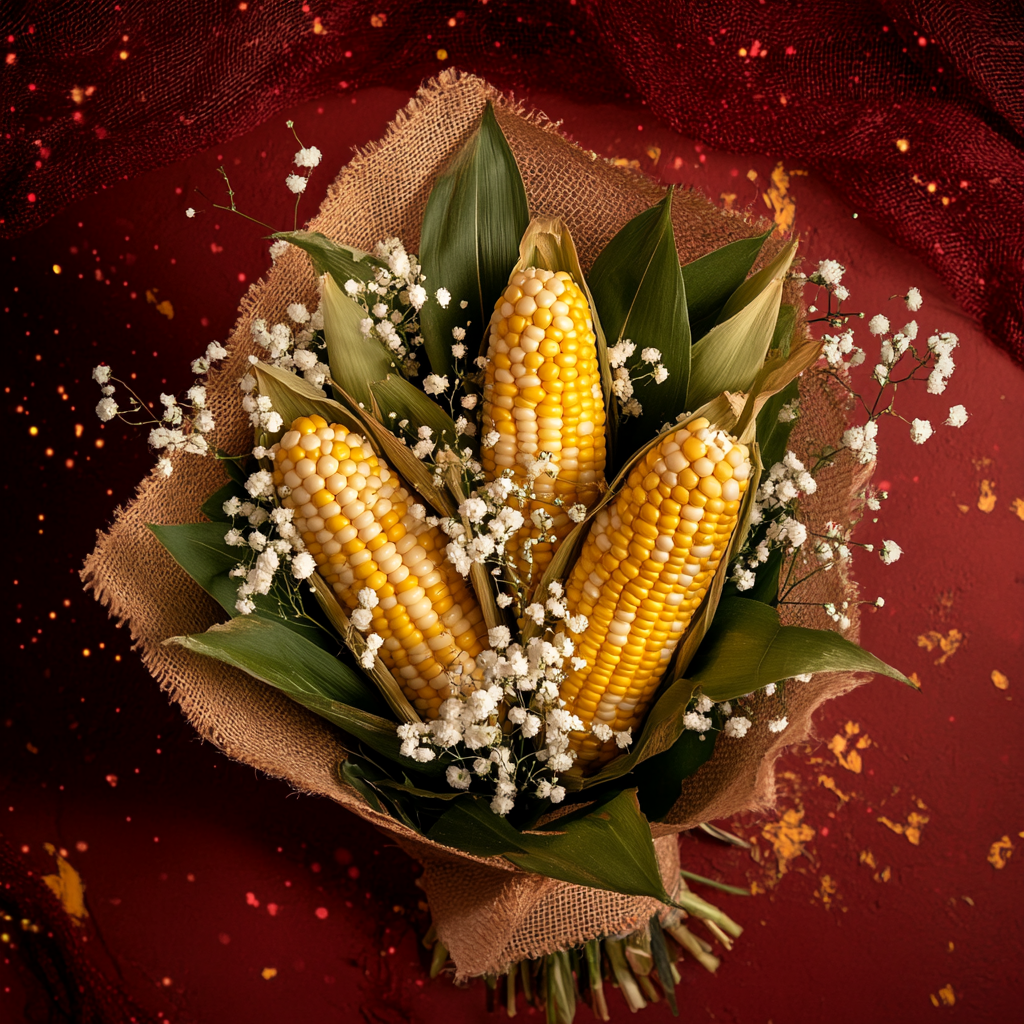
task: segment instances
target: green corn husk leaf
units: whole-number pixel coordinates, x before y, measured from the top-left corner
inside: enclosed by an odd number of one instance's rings
[[[293,231],[274,233],[273,238],[286,241],[305,251],[309,255],[318,276],[326,273],[330,275],[339,288],[343,289],[348,279],[366,282],[373,280],[376,269],[386,269],[386,264],[374,256],[353,247],[336,243],[320,232]]]
[[[782,302],[770,348],[771,352],[778,352],[781,357],[785,358],[789,356],[794,332],[796,326],[797,310],[792,304]]]
[[[167,641],[233,666],[270,685],[339,727],[371,749],[406,769],[410,766],[409,758],[402,758],[394,722],[381,716],[387,709],[362,674],[283,627],[263,620],[237,617],[227,624],[213,626],[204,633],[171,638]],[[446,768],[445,761],[439,760],[416,765],[416,772],[433,777],[442,777]]]
[[[321,308],[324,319],[324,333],[332,379],[366,409],[370,403],[370,388],[372,383],[399,372],[395,362],[382,344],[363,335],[360,325],[366,314],[362,308],[341,290],[330,275],[325,274],[321,279]]]
[[[378,419],[395,433],[399,433],[398,424],[405,419],[409,421],[408,435],[415,437],[419,426],[429,426],[433,432],[433,439],[441,451],[446,445],[454,450],[473,445],[474,439],[458,436],[454,422],[449,414],[415,385],[399,375],[391,374],[370,383],[370,390],[379,412]]]
[[[366,650],[365,639],[353,626],[342,608],[329,584],[316,571],[309,579],[315,591],[315,595],[320,608],[347,646],[358,659]],[[399,721],[410,723],[420,722],[421,718],[406,697],[397,681],[379,656],[375,656],[373,665],[369,669],[363,668],[377,686]]]
[[[774,227],[763,234],[729,243],[682,267],[692,338],[697,341],[713,327],[717,317],[731,296],[744,281]]]
[[[584,292],[590,307],[596,342],[606,416],[608,451],[612,451],[617,429],[617,404],[612,398],[612,374],[608,361],[606,337],[594,297],[582,270],[575,245],[569,227],[559,217],[534,217],[524,233],[519,245],[519,259],[512,273],[531,267],[535,267],[556,272],[563,271],[569,273]],[[487,354],[485,342],[480,354]]]
[[[632,895],[650,896],[671,905],[672,901],[662,883],[648,823],[640,811],[635,789],[623,789],[576,814],[552,823],[549,831],[518,832],[507,820],[492,812],[483,799],[463,800],[447,811],[427,833],[427,838],[477,856],[504,856],[519,868],[570,883]]]
[[[793,380],[784,388],[768,399],[762,407],[757,417],[756,434],[764,465],[770,468],[784,457],[788,440],[796,420],[781,423],[778,418],[780,410],[789,403],[798,398],[799,392],[798,381]]]
[[[635,343],[636,351],[626,365],[633,377],[642,373],[641,351],[647,347],[658,348],[669,376],[662,384],[644,383],[642,394],[643,412],[627,431],[630,438],[648,437],[686,406],[691,370],[691,341],[685,284],[676,249],[671,216],[672,191],[658,204],[629,221],[604,248],[592,267],[589,280],[608,343],[613,346],[625,338]],[[620,462],[625,453],[615,452],[614,463]]]
[[[238,562],[238,550],[224,543],[226,528],[223,522],[167,525],[147,524],[150,530],[175,560],[201,588],[217,601],[226,612],[234,618],[238,613],[234,605],[237,599],[238,581],[228,577],[228,573]],[[317,623],[296,617],[290,607],[278,600],[278,595],[273,592],[269,595],[251,595],[256,606],[253,616],[286,627],[318,647],[326,650],[334,646],[330,637]]]
[[[289,372],[261,362],[251,369],[256,378],[259,392],[270,399],[274,410],[282,416],[283,425],[281,430],[268,436],[267,445],[279,440],[283,433],[290,429],[290,425],[298,416],[321,415],[328,423],[338,423],[350,430],[357,430],[357,424],[350,412],[337,402],[324,396],[321,392],[303,379]]]
[[[763,365],[773,337],[782,294],[782,281],[773,280],[730,319],[718,324],[693,346],[691,372],[685,407],[703,403],[723,392],[745,392],[749,390]]]
[[[739,285],[722,308],[716,322],[720,324],[726,322],[751,303],[773,282],[781,282],[785,277],[795,257],[798,244],[795,239],[786,245],[768,265]]]
[[[902,673],[833,631],[781,625],[777,611],[762,602],[730,597],[721,602],[703,644],[689,667],[688,678],[715,702],[731,700],[757,690],[766,685],[806,673],[829,672],[867,672],[888,676],[916,689],[920,688]]]
[[[443,376],[454,373],[452,328],[472,324],[470,329],[480,336],[486,331],[495,299],[504,289],[517,256],[519,241],[529,222],[528,203],[518,167],[488,101],[481,123],[436,183],[428,200],[421,229],[420,258],[430,298],[420,311],[420,323],[432,371]],[[433,295],[442,286],[453,296],[447,308],[442,308]],[[460,307],[461,300],[469,302],[466,310]]]

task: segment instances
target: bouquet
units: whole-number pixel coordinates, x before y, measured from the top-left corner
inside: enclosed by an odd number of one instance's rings
[[[876,400],[861,428],[845,422],[854,396],[844,367],[864,358],[848,331],[813,340],[799,292],[809,282],[828,298],[819,322],[837,332],[847,321],[841,266],[827,260],[807,278],[792,270],[797,248],[690,193],[671,193],[577,149],[540,117],[515,108],[475,77],[450,75],[425,88],[380,144],[343,170],[309,229],[274,233],[274,270],[245,297],[236,333],[192,364],[206,378],[182,402],[166,394],[149,439],[163,457],[86,564],[87,583],[132,630],[147,665],[201,733],[231,756],[334,800],[378,826],[423,864],[436,972],[452,959],[457,977],[502,978],[509,1012],[515,1013],[517,984],[556,1020],[570,1020],[579,993],[607,1020],[602,978],[610,977],[634,1008],[674,994],[680,951],[715,969],[710,938],[727,948],[742,929],[687,887],[675,833],[769,800],[775,752],[807,734],[812,709],[874,672],[914,683],[855,644],[858,600],[848,572],[853,523],[880,500],[869,486],[878,418],[896,413],[880,396],[921,372],[941,391],[956,338],[936,335],[919,356],[909,327],[891,337],[876,316],[870,330],[883,337]],[[110,367],[98,366],[101,419],[143,410],[140,399],[122,411]],[[287,186],[301,197],[320,151],[302,146]],[[894,376],[904,355],[914,363],[907,378]]]

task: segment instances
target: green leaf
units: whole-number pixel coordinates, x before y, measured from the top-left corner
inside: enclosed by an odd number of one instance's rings
[[[702,735],[692,731],[683,731],[674,744],[667,750],[644,761],[633,774],[631,781],[637,785],[641,808],[648,820],[661,820],[669,813],[681,794],[683,780],[693,775],[713,755],[717,734],[714,730]]]
[[[773,229],[769,229],[764,234],[738,240],[721,247],[682,267],[691,331],[695,341],[714,325],[715,319],[729,298],[743,282]],[[706,324],[698,333],[697,324]]]
[[[406,768],[410,765],[410,760],[401,756],[395,723],[377,713],[386,711],[379,698],[361,674],[325,652],[305,643],[288,631],[272,623],[247,617],[237,618],[226,624],[212,627],[204,633],[171,638],[167,641],[233,666],[270,685],[337,726],[373,750]],[[414,766],[423,774],[443,777],[447,763],[438,760]]]
[[[284,240],[304,250],[310,256],[318,276],[327,273],[342,290],[349,279],[366,282],[373,280],[375,269],[386,268],[384,263],[372,255],[350,246],[338,244],[320,232],[294,231],[275,233],[272,238]]]
[[[518,167],[488,101],[480,125],[437,181],[428,199],[421,232],[420,259],[430,297],[419,313],[429,363],[434,372],[453,380],[452,329],[469,323],[480,338],[486,330],[495,301],[504,289],[517,258],[519,241],[529,222],[527,199]],[[442,286],[453,296],[446,309],[441,307],[433,295]],[[469,302],[466,310],[460,307],[461,300]]]
[[[227,574],[239,561],[239,549],[229,547],[223,540],[228,527],[222,522],[167,525],[147,524],[150,530],[186,573],[231,616],[237,615],[235,604],[237,597],[238,581],[229,578]],[[272,591],[271,595],[252,595],[256,608],[253,616],[282,625],[322,648],[329,646],[330,641],[323,629],[314,622],[297,618],[287,604],[284,612],[276,594]]]
[[[790,353],[796,321],[797,310],[792,304],[782,303],[780,308],[770,347],[770,351],[778,351],[782,357],[787,357]]]
[[[779,413],[783,407],[799,397],[798,381],[793,380],[787,387],[769,398],[757,416],[756,433],[764,465],[769,468],[781,461],[785,454],[789,437],[795,424],[795,419],[784,423],[778,420]]]
[[[283,425],[281,430],[269,436],[267,446],[280,439],[281,435],[289,429],[292,422],[300,416],[320,415],[329,423],[338,423],[352,430],[356,430],[356,422],[350,412],[337,402],[324,396],[321,391],[296,375],[268,364],[258,363],[253,368],[260,394],[270,398],[274,410],[282,416]]]
[[[230,479],[229,482],[209,496],[199,509],[205,517],[214,522],[230,523],[232,518],[223,511],[223,504],[232,497],[238,497],[241,501],[248,500],[249,496],[242,485]]]
[[[772,283],[782,281],[789,269],[795,257],[798,243],[795,239],[781,249],[771,263],[739,285],[722,308],[716,321],[720,324],[730,319],[751,303]]]
[[[577,816],[552,822],[547,832],[519,832],[503,818],[491,811],[482,799],[460,801],[443,815],[427,834],[430,840],[479,856],[503,856],[522,869],[575,884],[632,895],[649,896],[671,904],[661,878],[648,823],[640,811],[635,788],[616,793]]]
[[[641,351],[649,346],[658,349],[669,375],[663,383],[643,382],[641,391],[643,412],[636,423],[630,423],[629,438],[648,438],[687,406],[686,400],[691,370],[691,341],[684,281],[675,244],[671,214],[672,191],[661,202],[629,221],[604,248],[591,269],[589,283],[608,343],[612,346],[627,338],[637,346],[634,354],[626,365],[634,378],[652,369],[641,361]]]
[[[360,324],[366,315],[364,310],[341,290],[331,277],[327,276],[322,281],[320,306],[324,319],[324,333],[332,379],[367,409],[370,404],[370,385],[399,370],[383,345],[375,339],[364,336]]]
[[[298,699],[312,694],[374,714],[386,713],[385,707],[365,677],[328,652],[274,622],[242,615],[228,623],[213,626],[204,633],[172,638],[174,643],[234,666]]]
[[[773,336],[782,294],[782,281],[775,280],[768,283],[762,291],[728,320],[717,325],[693,346],[691,372],[686,399],[678,408],[692,408],[710,400],[725,391],[735,392],[748,391],[764,362]]]
[[[730,700],[756,690],[768,684],[811,672],[867,672],[885,675],[917,688],[905,675],[833,631],[781,625],[777,611],[765,604],[740,598],[722,599],[704,641],[689,668],[689,679],[714,701]]]
[[[376,380],[369,386],[379,410],[381,422],[396,434],[402,434],[402,429],[398,425],[403,419],[410,422],[405,435],[415,437],[419,426],[429,426],[433,432],[433,439],[441,450],[445,444],[455,450],[470,443],[470,438],[459,440],[453,420],[449,414],[415,385],[397,374],[392,374]]]

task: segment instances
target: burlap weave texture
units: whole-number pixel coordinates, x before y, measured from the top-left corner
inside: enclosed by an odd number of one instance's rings
[[[246,674],[164,642],[171,636],[202,631],[226,616],[172,560],[145,525],[199,521],[201,503],[224,479],[216,460],[175,455],[172,477],[148,476],[87,559],[83,579],[114,616],[127,624],[144,663],[199,733],[227,754],[307,792],[328,797],[387,832],[425,867],[421,883],[431,904],[440,938],[451,952],[460,978],[496,972],[513,961],[638,927],[660,907],[656,901],[577,887],[519,871],[501,858],[473,858],[428,841],[365,805],[355,792],[338,781],[337,766],[346,754],[339,733],[326,722]],[[560,215],[571,228],[585,271],[621,224],[663,196],[658,184],[603,161],[565,140],[544,116],[519,109],[478,78],[449,73],[424,87],[393,123],[382,141],[357,155],[333,183],[310,229],[367,250],[383,237],[398,236],[415,252],[426,199],[437,175],[475,127],[486,99],[494,100],[497,117],[518,160],[533,215]],[[660,866],[670,893],[679,881],[675,833],[699,823],[770,803],[773,786],[772,765],[779,750],[809,734],[813,709],[858,683],[850,675],[823,675],[789,691],[786,710],[791,725],[782,735],[767,732],[768,698],[756,726],[743,741],[720,740],[713,759],[688,782],[667,823],[654,828]],[[249,328],[258,316],[271,323],[283,320],[289,302],[317,306],[316,280],[305,253],[291,248],[244,297],[225,361],[208,377],[208,404],[218,423],[213,440],[222,449],[239,453],[251,445],[251,429],[239,406],[238,382],[256,348]],[[753,222],[717,209],[697,192],[683,190],[674,201],[675,236],[681,259],[686,262],[759,229]],[[811,370],[800,385],[804,412],[791,444],[799,452],[811,451],[844,430],[843,396]],[[848,523],[865,475],[841,463],[820,476],[818,493],[803,507],[813,530],[829,519]],[[841,601],[853,587],[841,568],[818,575],[800,599]],[[831,625],[822,612],[804,607],[796,621],[822,629]],[[772,239],[761,259],[770,259],[781,244]]]

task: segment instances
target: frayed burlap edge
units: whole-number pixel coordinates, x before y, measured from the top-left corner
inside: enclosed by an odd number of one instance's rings
[[[147,524],[198,521],[201,502],[224,480],[217,461],[174,455],[172,477],[148,476],[99,540],[82,573],[87,588],[129,629],[144,664],[198,732],[229,756],[287,781],[299,791],[329,797],[388,833],[425,867],[421,882],[432,907],[439,936],[451,952],[460,978],[500,971],[505,965],[598,937],[633,930],[659,909],[658,901],[573,886],[520,871],[502,858],[474,858],[427,841],[399,823],[368,808],[354,791],[340,783],[336,769],[346,752],[335,728],[248,675],[163,642],[170,636],[201,632],[225,615],[180,569],[147,529]],[[533,214],[559,215],[570,225],[585,269],[623,223],[664,195],[657,183],[595,157],[567,141],[544,115],[523,109],[475,77],[448,71],[421,89],[378,142],[361,150],[339,174],[309,228],[368,250],[382,237],[396,235],[415,251],[427,196],[439,171],[473,130],[488,98],[519,162]],[[784,734],[769,734],[765,723],[778,712],[779,697],[758,701],[758,722],[744,741],[720,740],[713,759],[690,780],[666,824],[654,827],[659,864],[669,893],[678,883],[678,848],[673,834],[698,823],[771,804],[774,760],[780,749],[809,735],[814,708],[858,683],[852,675],[827,675],[789,690],[785,711],[791,722]],[[237,384],[256,350],[250,333],[253,320],[281,321],[290,302],[317,305],[316,282],[304,253],[292,248],[244,296],[226,360],[208,376],[208,404],[218,423],[213,442],[227,451],[243,451],[251,442],[250,428],[239,410]],[[681,190],[674,199],[675,238],[682,260],[690,261],[723,244],[765,229],[742,216],[718,210],[697,192]],[[801,390],[805,413],[793,437],[796,449],[805,453],[844,430],[842,399],[819,374],[807,373]],[[849,521],[862,482],[851,466],[835,466],[805,510],[814,529],[829,519]],[[836,602],[853,593],[853,583],[838,569],[817,579],[815,594]],[[830,623],[805,611],[793,620],[827,629]],[[768,242],[761,263],[777,253],[780,242]]]

